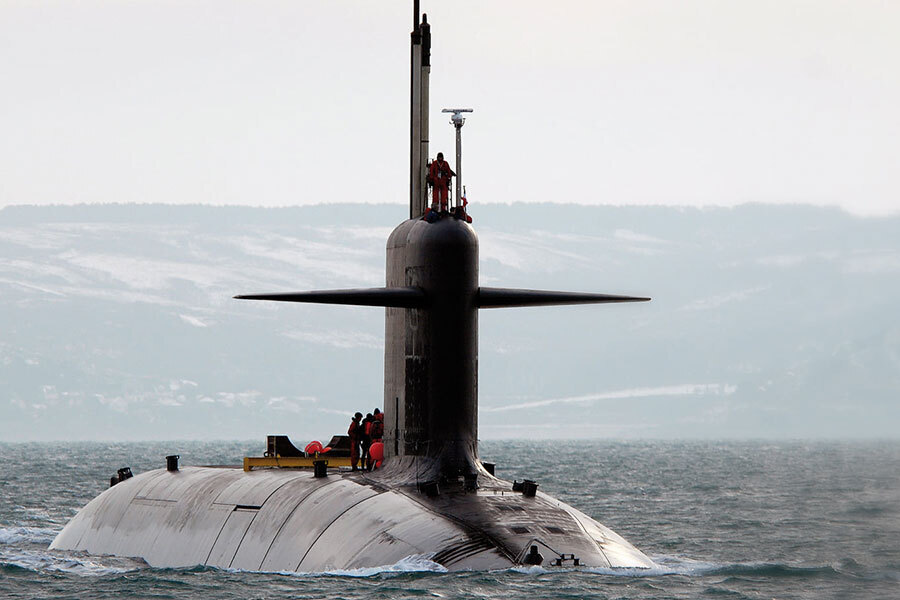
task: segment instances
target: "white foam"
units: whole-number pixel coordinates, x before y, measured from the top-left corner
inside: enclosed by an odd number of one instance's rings
[[[548,573],[553,572],[542,566],[535,565],[533,566],[525,566],[513,567],[506,570],[513,572],[530,575],[540,575]],[[555,571],[563,570],[568,571],[573,569],[558,569]]]
[[[655,566],[650,568],[608,568],[594,567],[583,569],[589,572],[606,575],[637,577],[646,577],[672,575],[700,576],[721,568],[720,564],[666,556],[658,556],[651,559]]]
[[[14,551],[8,550],[0,551],[0,565],[16,567],[36,572],[57,572],[68,573],[81,576],[99,576],[119,574],[138,570],[147,566],[144,562],[133,559],[124,559],[112,557],[106,557],[109,562],[63,554],[53,553],[48,551],[16,549]]]
[[[49,544],[60,531],[55,529],[15,526],[17,527],[0,527],[0,544],[39,543],[45,543]]]
[[[503,570],[529,575],[539,575],[569,572],[586,572],[600,575],[626,577],[649,577],[673,575],[701,576],[723,568],[723,565],[719,564],[665,556],[651,558],[655,566],[649,568],[637,567],[577,567],[571,566],[563,567],[521,566]]]
[[[277,573],[282,575],[306,577],[334,576],[364,578],[380,575],[389,575],[408,573],[447,573],[449,569],[431,560],[434,554],[421,554],[408,556],[391,565],[386,565],[353,569],[345,569],[329,570],[321,572],[304,572],[282,571]]]

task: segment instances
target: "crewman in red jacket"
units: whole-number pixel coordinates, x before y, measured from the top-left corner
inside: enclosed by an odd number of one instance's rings
[[[366,465],[367,470],[372,470],[375,464],[381,460],[383,456],[383,450],[384,414],[377,408],[375,408],[373,418],[370,424],[370,435],[371,441],[370,452]],[[373,447],[378,449],[379,458],[375,459],[372,455]]]
[[[361,425],[360,421],[363,416],[361,413],[357,412],[352,419],[348,431],[348,435],[350,440],[351,464],[353,472],[358,470],[357,466],[360,458]]]
[[[370,434],[373,443],[382,440],[384,429],[384,414],[376,407],[373,412],[374,418],[371,429]]]
[[[435,161],[430,164],[428,179],[433,186],[432,199],[432,210],[437,211],[448,211],[448,194],[451,177],[456,175],[444,159],[443,153],[439,152]]]

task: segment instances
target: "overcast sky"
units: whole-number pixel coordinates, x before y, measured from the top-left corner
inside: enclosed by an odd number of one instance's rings
[[[836,204],[858,214],[873,215],[900,212],[900,3],[865,1],[579,1],[422,1],[433,25],[432,150],[452,154],[452,130],[441,107],[463,105],[476,109],[464,129],[466,182],[472,202],[544,201],[625,204],[731,205],[748,201]],[[4,0],[0,5],[0,205],[96,202],[168,202],[278,206],[339,201],[407,202],[408,58],[411,1],[78,1]]]

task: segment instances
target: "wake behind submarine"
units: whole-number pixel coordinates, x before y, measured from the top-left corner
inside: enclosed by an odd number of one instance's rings
[[[478,285],[478,239],[461,202],[461,131],[465,109],[450,109],[457,136],[457,185],[448,209],[429,210],[426,179],[431,29],[415,1],[411,49],[410,215],[392,232],[387,242],[386,287],[380,288],[249,295],[236,298],[385,307],[384,462],[380,470],[356,472],[336,468],[337,458],[281,458],[278,444],[270,444],[267,458],[246,458],[244,467],[177,467],[177,457],[169,457],[168,467],[130,477],[130,472],[80,510],[53,541],[50,548],[140,558],[155,567],[187,567],[197,565],[257,571],[316,572],[392,565],[410,556],[426,558],[451,570],[492,570],[522,565],[651,568],[655,563],[619,535],[572,507],[539,491],[533,481],[515,485],[493,476],[493,465],[479,461],[477,439],[477,370],[478,310],[487,308],[643,301],[650,298],[486,287]]]

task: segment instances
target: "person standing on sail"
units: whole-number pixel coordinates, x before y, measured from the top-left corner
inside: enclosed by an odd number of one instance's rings
[[[430,164],[428,178],[433,187],[432,198],[432,211],[448,211],[448,204],[449,186],[451,177],[456,175],[444,159],[443,153],[439,152],[435,161]]]

